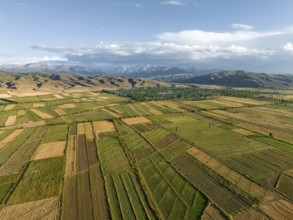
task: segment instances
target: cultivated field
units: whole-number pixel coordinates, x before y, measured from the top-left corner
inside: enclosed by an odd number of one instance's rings
[[[152,100],[135,101],[121,96],[99,92],[84,92],[80,90],[54,93],[33,93],[18,95],[0,96],[0,219],[82,219],[186,219],[215,219],[293,219],[293,99],[286,99],[292,92],[274,91],[274,96],[266,94],[261,98],[228,96],[203,96],[198,101],[195,95],[190,98],[160,100],[156,98]]]

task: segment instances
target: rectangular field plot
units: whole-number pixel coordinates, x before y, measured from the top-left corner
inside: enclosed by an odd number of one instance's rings
[[[48,129],[42,141],[42,143],[47,143],[59,141],[66,141],[67,139],[68,129],[68,125],[56,125],[54,126],[48,126]]]
[[[150,120],[144,117],[137,117],[133,118],[123,118],[122,121],[129,125],[138,124],[145,123],[149,123],[150,121]]]
[[[149,158],[145,158],[138,162],[138,167],[144,181],[147,185],[147,187],[150,192],[155,204],[159,208],[161,216],[165,219],[174,219],[184,219],[184,218],[188,219],[192,218],[196,219],[200,217],[207,203],[207,199],[189,183],[168,163],[159,154],[155,154]]]
[[[98,122],[93,122],[93,128],[96,135],[100,134],[98,133],[110,132],[115,131],[115,127],[113,123],[109,121],[96,121]]]
[[[1,165],[7,161],[13,153],[15,153],[25,142],[29,137],[35,130],[35,128],[30,128],[23,131],[20,135],[5,146],[5,148],[0,151],[0,163]]]
[[[1,219],[5,220],[14,219],[20,220],[35,219],[59,219],[60,199],[59,197],[52,197],[54,198],[50,198],[41,200],[33,201],[25,203],[7,206],[0,211],[0,213]]]
[[[40,127],[35,129],[33,134],[23,143],[15,153],[11,155],[9,159],[0,167],[0,176],[3,175],[7,175],[21,172],[21,171],[25,165],[29,162],[32,156],[39,145],[43,137],[47,130],[45,127]]]
[[[198,147],[204,149],[210,153],[214,155],[223,159],[234,156],[240,155],[245,153],[254,152],[271,148],[272,146],[259,142],[241,135],[219,127],[213,126],[209,123],[195,119],[189,116],[177,116],[172,115],[163,117],[163,120],[166,120],[170,123],[161,122],[162,125],[168,129],[176,133],[177,136],[194,144]]]
[[[112,219],[157,219],[157,218],[150,206],[142,189],[137,179],[133,173],[124,173],[119,175],[117,174],[110,176],[106,176],[106,185],[109,201]]]
[[[18,175],[11,175],[7,176],[1,176],[0,179],[0,203],[1,205],[4,200],[8,195],[11,188],[16,182],[18,178]],[[0,215],[1,217],[1,213]]]
[[[113,135],[109,134],[109,135],[102,138],[97,141],[97,144],[98,152],[103,173],[105,175],[124,172],[130,170],[130,166],[129,162],[121,145],[120,144],[118,137],[114,134]]]
[[[172,164],[176,169],[179,172],[194,186],[199,190],[206,196],[207,196],[209,200],[218,205],[219,208],[225,213],[231,216],[243,211],[244,211],[251,206],[239,197],[212,178],[203,170],[201,169],[199,165],[193,162],[186,156],[182,156],[177,158],[172,161]]]
[[[53,142],[45,144],[40,145],[36,151],[32,159],[34,160],[47,159],[47,158],[60,157],[64,155],[65,148],[66,144],[66,141],[61,141],[57,142]]]
[[[285,174],[282,174],[279,179],[278,181],[279,181],[277,186],[276,188],[280,191],[286,195],[290,198],[293,199],[293,187],[292,189],[293,181],[293,177]]]
[[[115,125],[118,132],[122,134],[121,137],[122,140],[125,144],[131,155],[135,160],[138,160],[154,152],[154,149],[148,142],[129,126],[119,121],[115,121]]]
[[[1,140],[0,141],[0,150],[2,149],[8,144],[14,140],[24,132],[24,129],[19,129],[15,130],[8,135],[4,138]]]
[[[61,192],[61,186],[64,173],[64,158],[52,158],[54,159],[43,160],[31,162],[28,167],[24,175],[14,191],[9,199],[8,203],[11,204],[22,203],[26,202],[54,196],[58,196]]]
[[[63,116],[46,120],[47,124],[53,124],[68,123],[66,124],[77,122],[87,122],[101,120],[105,120],[112,119],[112,116],[105,112],[101,110],[94,110],[92,111],[88,111],[80,113],[71,114],[66,116]]]

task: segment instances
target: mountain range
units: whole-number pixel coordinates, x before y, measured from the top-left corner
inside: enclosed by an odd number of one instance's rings
[[[241,71],[222,71],[218,72],[205,75],[193,77],[188,79],[177,79],[172,82],[188,84],[194,84],[215,85],[233,87],[239,87],[262,88],[275,88],[282,89],[293,88],[293,75],[270,74]]]
[[[217,69],[205,69],[181,67],[169,67],[148,65],[136,66],[121,66],[101,69],[71,65],[67,63],[51,63],[41,62],[22,65],[0,65],[0,71],[16,73],[16,78],[23,78],[20,73],[26,73],[25,77],[31,77],[33,81],[36,81],[36,77],[51,78],[50,74],[61,79],[69,85],[69,81],[79,83],[83,83],[84,78],[88,82],[94,81],[93,85],[100,85],[100,83],[96,83],[95,80],[99,82],[104,79],[106,87],[108,82],[112,88],[116,84],[123,87],[122,82],[113,82],[117,79],[124,81],[129,78],[136,81],[140,78],[143,82],[147,82],[147,80],[152,80],[160,82],[191,84],[218,85],[218,86],[239,87],[266,88],[293,88],[293,75],[270,74],[250,72],[246,71],[234,70],[225,71]],[[50,75],[40,75],[40,73],[46,73]],[[125,84],[126,88],[131,86]],[[91,88],[91,83],[88,84]]]
[[[104,68],[82,67],[84,66],[71,65],[67,63],[57,63],[40,62],[36,63],[32,63],[23,65],[19,64],[5,65],[0,65],[0,71],[12,72],[17,73],[47,73],[60,74],[81,75],[90,76],[105,75],[109,75],[122,76],[136,78],[144,78],[160,80],[168,81],[177,78],[189,78],[195,76],[202,75],[210,73],[217,71],[217,69],[200,69],[193,67],[194,68],[178,67],[173,67],[159,66],[147,65],[135,66],[131,65],[127,66],[116,66]]]

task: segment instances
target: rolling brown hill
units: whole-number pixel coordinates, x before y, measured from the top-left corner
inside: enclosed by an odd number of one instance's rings
[[[0,89],[6,91],[4,90],[21,91],[52,91],[75,90],[83,89],[94,90],[111,89],[124,88],[143,87],[162,86],[166,84],[164,83],[155,82],[150,80],[129,78],[124,77],[120,76],[115,77],[111,76],[97,76],[91,77],[87,76],[56,74],[32,73],[16,73],[0,72]]]

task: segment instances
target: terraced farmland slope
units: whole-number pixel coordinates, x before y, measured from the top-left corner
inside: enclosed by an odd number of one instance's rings
[[[98,92],[62,92],[47,94],[38,94],[21,97],[11,94],[0,99],[0,219],[177,219],[293,219],[293,112],[292,91],[274,91],[274,95],[266,94],[257,99],[228,96],[210,96],[200,100],[194,98],[165,100],[161,101],[151,100],[134,101],[124,97]]]

